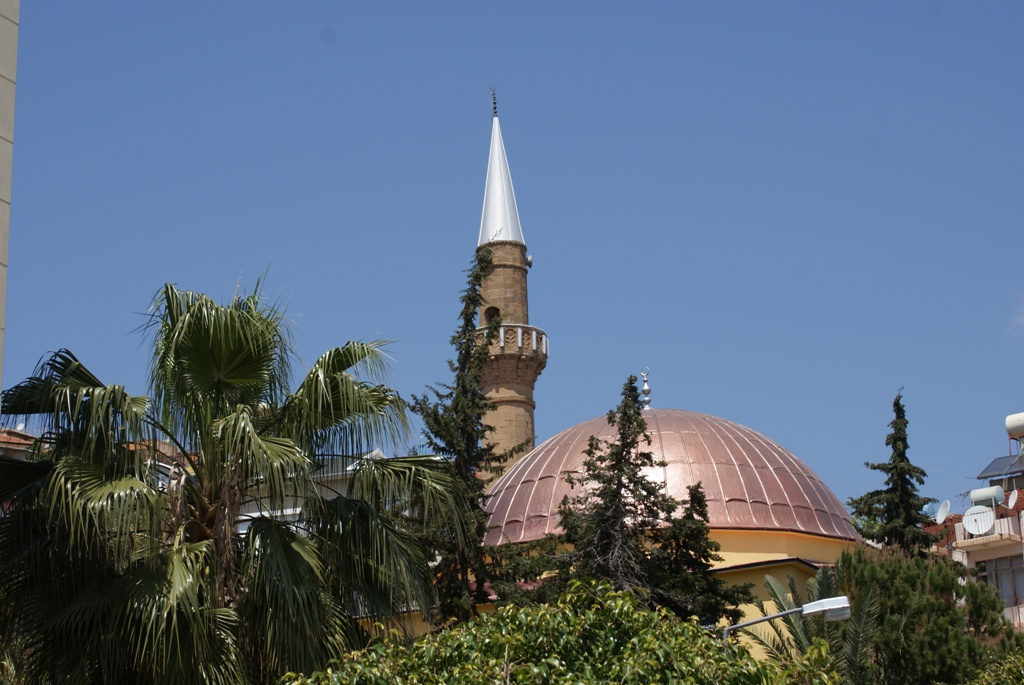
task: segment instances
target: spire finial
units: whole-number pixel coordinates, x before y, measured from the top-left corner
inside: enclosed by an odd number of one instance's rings
[[[643,410],[649,410],[651,401],[650,395],[651,389],[648,383],[648,377],[650,372],[649,367],[645,367],[645,369],[640,371],[643,382],[641,392],[643,396],[640,401],[643,405]]]
[[[492,87],[492,104],[493,114],[491,126],[491,136],[480,228],[478,247],[486,243],[511,241],[525,244],[523,237],[510,174],[501,134],[498,116],[495,91]]]

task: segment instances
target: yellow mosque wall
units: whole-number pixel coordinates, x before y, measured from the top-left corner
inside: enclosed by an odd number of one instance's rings
[[[792,558],[797,558],[813,562],[831,564],[838,558],[842,551],[853,548],[856,543],[852,541],[794,532],[771,530],[712,529],[711,537],[721,545],[720,555],[724,559],[717,566],[726,567]]]
[[[815,575],[817,566],[833,564],[843,551],[850,550],[858,543],[853,541],[809,535],[801,533],[769,530],[731,530],[713,529],[710,537],[721,545],[720,555],[723,560],[716,565],[716,574],[732,585],[753,583],[753,593],[758,601],[769,601],[764,584],[764,575],[772,575],[784,585],[788,584],[788,576],[793,576],[798,582],[798,588],[805,593],[806,581]],[[760,613],[752,605],[744,608],[744,614],[747,619],[757,617]]]
[[[765,575],[771,575],[784,586],[788,586],[788,578],[793,577],[802,596],[806,600],[806,584],[816,573],[818,566],[835,563],[841,553],[856,546],[857,542],[793,532],[765,530],[718,530],[711,531],[711,537],[721,545],[720,555],[723,560],[716,565],[716,574],[730,585],[753,584],[752,592],[757,602],[765,602],[770,612],[772,605],[764,584]],[[762,616],[755,602],[741,606],[744,621]],[[740,639],[757,659],[764,658],[763,650],[751,640],[741,634]]]

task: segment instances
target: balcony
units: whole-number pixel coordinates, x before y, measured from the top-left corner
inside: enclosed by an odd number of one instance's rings
[[[515,324],[501,325],[493,338],[490,348],[491,355],[506,354],[515,354],[546,359],[549,353],[549,343],[546,333],[541,329],[527,325]]]
[[[1007,517],[996,519],[993,528],[984,535],[973,535],[965,530],[962,522],[956,522],[955,527],[955,533],[956,539],[952,546],[956,549],[970,551],[1012,545],[1022,546],[1022,540],[1020,519],[1016,514]]]
[[[1019,630],[1024,629],[1024,605],[1011,605],[1004,608],[1003,613],[1004,617],[1014,625]]]

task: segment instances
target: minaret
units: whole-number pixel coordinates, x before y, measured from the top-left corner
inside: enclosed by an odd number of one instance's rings
[[[494,429],[488,438],[502,452],[525,442],[534,443],[534,384],[547,363],[548,339],[543,331],[528,324],[527,273],[532,261],[527,255],[499,124],[496,101],[492,90],[492,131],[481,222],[477,251],[490,250],[492,267],[482,282],[481,292],[484,302],[480,309],[480,326],[500,316],[500,329],[491,346],[490,357],[483,374],[483,389],[496,408],[484,420]]]

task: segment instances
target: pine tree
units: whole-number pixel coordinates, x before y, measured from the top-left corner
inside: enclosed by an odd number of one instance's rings
[[[585,577],[602,578],[611,580],[616,590],[634,590],[647,586],[647,564],[650,533],[660,526],[669,522],[678,503],[664,492],[664,485],[650,480],[644,474],[644,469],[666,465],[655,461],[652,451],[643,449],[650,444],[635,376],[630,376],[622,389],[622,399],[617,408],[607,415],[608,424],[619,428],[617,441],[605,441],[590,436],[582,476],[568,476],[567,480],[573,487],[582,486],[583,493],[571,499],[565,497],[559,508],[560,521],[566,540],[573,548],[576,573]]]
[[[751,601],[750,586],[729,587],[712,573],[712,563],[719,560],[719,545],[710,539],[706,501],[699,483],[690,487],[681,518],[675,515],[681,504],[666,493],[664,484],[646,478],[645,469],[666,466],[647,447],[650,443],[635,376],[630,376],[622,390],[622,399],[616,410],[609,412],[608,423],[618,428],[617,441],[605,441],[590,437],[582,476],[566,478],[574,486],[582,486],[583,493],[574,498],[564,498],[559,510],[565,541],[573,549],[563,566],[574,577],[609,579],[617,590],[638,590],[648,595],[653,603],[665,606],[681,616],[697,615],[704,623],[713,623],[723,616],[739,617],[735,604]]]
[[[970,571],[961,564],[943,555],[913,555],[895,547],[876,551],[863,546],[842,553],[836,565],[841,592],[849,597],[855,609],[863,593],[877,594],[878,618],[868,638],[872,658],[868,670],[855,682],[884,685],[929,685],[933,683],[966,683],[988,664],[999,662],[1007,652],[1021,648],[1024,639],[1002,615],[1002,603],[995,588],[970,580]],[[852,624],[846,623],[841,628],[848,631]]]
[[[711,539],[706,498],[700,483],[688,486],[688,497],[682,516],[673,518],[669,526],[654,531],[653,536],[656,546],[651,552],[649,582],[654,600],[680,616],[698,616],[703,624],[714,624],[723,616],[734,624],[743,618],[737,605],[754,602],[751,584],[731,586],[712,572],[713,563],[721,560],[719,543]]]
[[[484,422],[485,415],[495,407],[482,390],[483,369],[488,360],[490,343],[500,324],[497,318],[481,329],[477,329],[477,314],[482,302],[481,285],[491,265],[491,252],[483,250],[476,254],[467,274],[467,285],[460,298],[461,308],[458,327],[450,340],[457,356],[448,363],[454,379],[450,385],[442,384],[428,389],[428,394],[414,396],[409,408],[423,419],[427,445],[437,454],[450,460],[460,478],[472,541],[468,548],[458,544],[451,530],[439,526],[428,532],[429,542],[440,558],[434,568],[441,619],[464,620],[476,614],[476,605],[488,600],[485,585],[489,577],[486,558],[482,546],[488,517],[483,508],[487,481],[481,476],[485,473],[496,473],[507,459],[526,446],[518,446],[509,452],[500,453],[486,439],[492,428]]]
[[[901,392],[898,392],[893,401],[894,418],[888,426],[893,430],[886,436],[885,444],[892,449],[890,459],[885,463],[864,463],[869,468],[886,474],[885,488],[869,492],[859,497],[849,499],[847,504],[856,519],[863,522],[860,528],[862,534],[872,540],[908,551],[925,550],[935,541],[936,536],[926,533],[922,527],[930,522],[928,518],[922,511],[925,505],[936,500],[918,495],[918,486],[923,484],[927,474],[923,468],[914,465],[908,460],[907,420]]]

